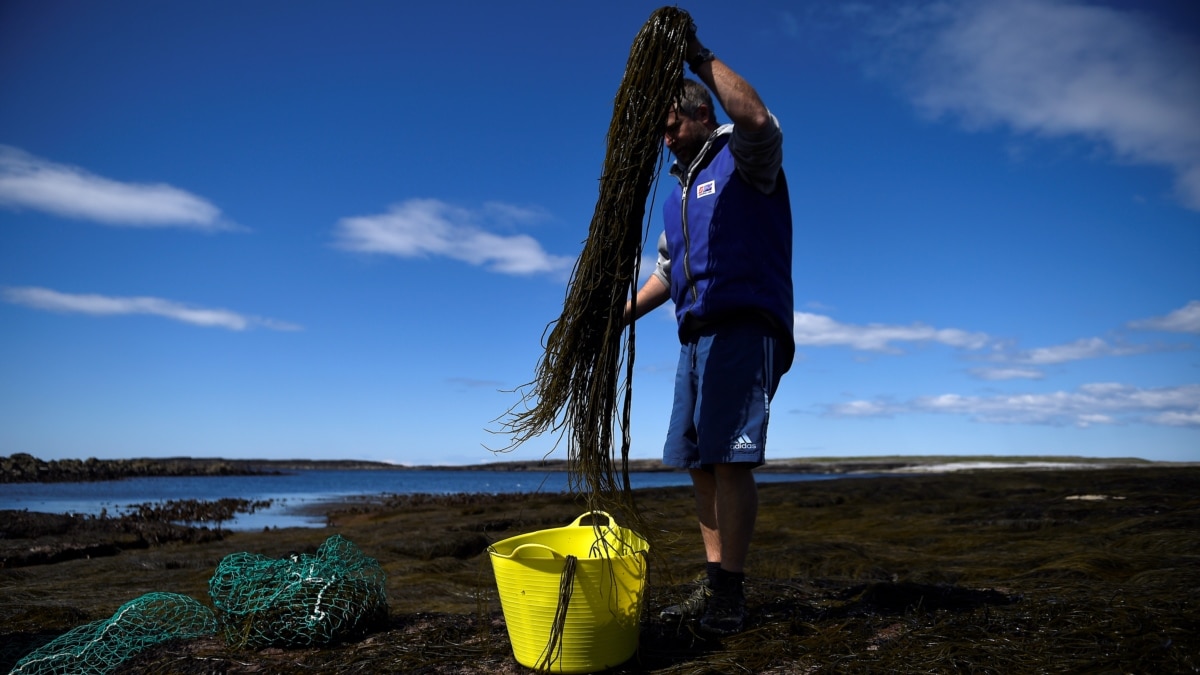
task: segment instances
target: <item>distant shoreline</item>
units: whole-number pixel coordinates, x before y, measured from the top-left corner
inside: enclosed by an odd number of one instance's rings
[[[467,465],[420,465],[412,466],[360,460],[250,459],[172,457],[164,458],[42,460],[22,452],[8,457],[0,457],[0,483],[39,482],[75,482],[113,480],[135,477],[263,475],[303,470],[446,471],[556,472],[569,470],[567,459],[507,461]],[[1094,458],[1071,456],[870,456],[864,457],[773,458],[756,471],[767,473],[849,474],[872,473],[917,473],[1020,468],[1029,469],[1098,468],[1177,465],[1185,466],[1189,463],[1166,463],[1134,458]],[[651,472],[678,471],[656,459],[631,459],[628,464],[629,472]]]

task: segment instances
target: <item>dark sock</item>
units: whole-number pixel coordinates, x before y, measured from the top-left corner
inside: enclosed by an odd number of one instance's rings
[[[706,562],[706,573],[710,588],[714,585],[716,577],[720,570],[720,562]]]
[[[719,588],[724,589],[741,589],[745,578],[744,573],[738,572],[732,572],[722,569],[718,566],[715,574],[712,578],[712,587],[715,589]]]

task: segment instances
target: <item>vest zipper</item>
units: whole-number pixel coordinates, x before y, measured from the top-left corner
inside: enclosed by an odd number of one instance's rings
[[[681,207],[681,228],[684,244],[684,255],[683,266],[685,278],[687,282],[687,293],[691,298],[691,304],[694,305],[698,300],[698,291],[690,267],[690,256],[691,252],[687,205],[694,172],[710,151],[714,140],[719,135],[714,132],[707,140],[684,174]]]
[[[681,208],[681,228],[684,244],[684,254],[683,267],[688,286],[687,290],[687,294],[691,296],[691,302],[694,306],[698,298],[698,294],[694,280],[690,268],[690,235],[689,231],[687,210],[691,176],[689,173],[688,180],[684,187]]]

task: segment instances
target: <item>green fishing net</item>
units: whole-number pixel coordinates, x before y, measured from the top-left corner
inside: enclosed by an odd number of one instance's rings
[[[76,627],[19,660],[9,675],[104,675],[112,672],[124,661],[153,646],[169,640],[221,635],[231,647],[299,646],[322,645],[359,636],[388,619],[384,573],[380,565],[346,538],[336,535],[326,540],[314,554],[293,554],[281,559],[249,553],[228,554],[219,564],[208,586],[215,611],[188,596],[168,593],[149,593],[121,606],[111,618]]]
[[[168,593],[149,593],[122,605],[110,618],[78,626],[21,659],[11,671],[11,675],[70,675],[110,673],[125,660],[159,643],[174,639],[185,639],[214,634],[217,623],[212,610],[187,596]]]
[[[294,554],[281,560],[250,553],[235,553],[223,558],[210,582],[209,592],[217,612],[219,629],[228,644],[237,647],[292,646],[322,645],[357,636],[387,619],[387,607],[384,572],[376,560],[367,556],[353,543],[337,534],[324,542],[314,554]]]

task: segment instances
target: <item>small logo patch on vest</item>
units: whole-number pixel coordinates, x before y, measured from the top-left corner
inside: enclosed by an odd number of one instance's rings
[[[697,186],[696,195],[699,198],[709,195],[715,194],[715,180],[700,184]]]

